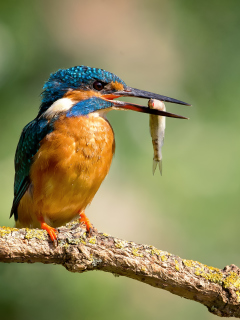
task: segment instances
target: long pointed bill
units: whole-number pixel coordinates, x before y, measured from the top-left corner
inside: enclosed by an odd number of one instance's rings
[[[188,118],[178,115],[164,111],[160,110],[152,109],[151,108],[135,104],[117,100],[112,100],[111,103],[118,109],[122,109],[131,110],[144,113],[156,115],[182,119],[188,119]],[[155,95],[158,96],[160,95]],[[176,101],[178,101],[177,99]],[[186,105],[188,105],[187,103]]]
[[[116,94],[119,96],[125,96],[142,98],[149,99],[156,99],[162,101],[179,104],[184,105],[191,106],[191,105],[187,103],[176,99],[161,95],[153,93],[146,91],[129,87],[125,90],[121,91],[117,91]]]

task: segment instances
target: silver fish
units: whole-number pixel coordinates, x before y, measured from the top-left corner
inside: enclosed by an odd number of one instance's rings
[[[150,131],[152,139],[153,148],[154,152],[153,161],[153,173],[154,175],[157,165],[159,165],[160,174],[162,175],[162,149],[161,151],[164,142],[164,138],[166,123],[166,118],[167,117],[163,116],[150,115],[150,122],[149,120],[150,127]],[[154,99],[150,99],[148,102],[148,107],[152,109],[158,109],[156,110],[166,111],[166,109],[165,105],[162,101]]]

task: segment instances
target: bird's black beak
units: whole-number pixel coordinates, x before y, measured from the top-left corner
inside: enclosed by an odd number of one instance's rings
[[[173,103],[190,106],[190,104],[184,102],[179,100],[161,95],[153,93],[147,91],[141,90],[134,88],[128,87],[126,90],[120,91],[117,92],[118,95],[123,96],[135,97],[149,99],[156,99],[162,101]]]
[[[135,97],[147,99],[156,99],[161,101],[173,103],[190,106],[188,103],[172,98],[157,94],[146,91],[133,88],[129,87],[126,88],[126,89],[119,91],[114,92],[114,97],[112,96],[114,98],[121,97],[121,96],[126,97]],[[169,117],[184,119],[188,119],[188,118],[161,110],[152,109],[148,107],[135,104],[126,102],[124,101],[112,100],[113,106],[118,109],[126,109],[144,113]]]

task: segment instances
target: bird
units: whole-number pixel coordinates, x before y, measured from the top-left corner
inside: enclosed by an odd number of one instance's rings
[[[81,223],[85,224],[87,232],[91,233],[93,227],[85,213],[85,209],[89,205],[109,170],[115,150],[115,140],[113,130],[105,115],[111,110],[131,110],[144,113],[186,119],[185,117],[164,111],[155,110],[144,106],[114,99],[121,97],[135,97],[147,99],[156,99],[167,102],[185,105],[190,104],[169,97],[130,87],[124,81],[114,74],[103,69],[84,66],[78,66],[65,69],[60,69],[50,75],[49,79],[45,82],[41,96],[41,103],[37,116],[23,128],[16,150],[15,159],[14,196],[10,216],[14,216],[16,228],[38,228],[46,230],[53,242],[57,239],[57,228],[77,218]]]

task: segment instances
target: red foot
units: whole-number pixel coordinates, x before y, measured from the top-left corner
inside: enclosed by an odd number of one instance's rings
[[[48,225],[44,222],[41,222],[41,229],[43,229],[47,231],[50,237],[53,242],[56,240],[57,240],[57,236],[56,233],[57,233],[56,229],[53,228]]]
[[[79,218],[80,223],[83,222],[86,226],[87,232],[90,232],[91,234],[91,230],[93,229],[93,226],[92,225],[87,217],[84,212],[81,212],[80,215],[80,220]]]

